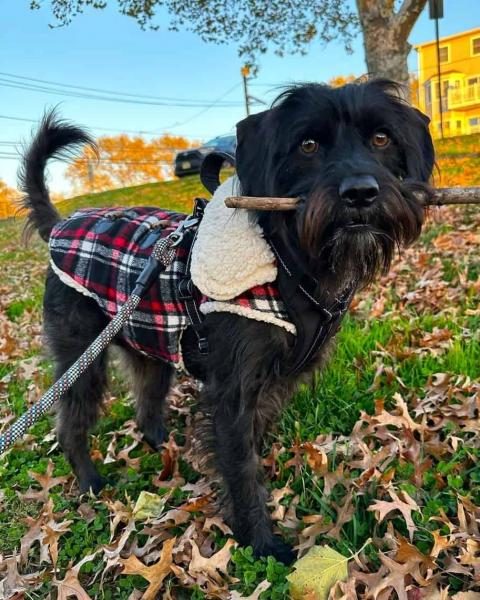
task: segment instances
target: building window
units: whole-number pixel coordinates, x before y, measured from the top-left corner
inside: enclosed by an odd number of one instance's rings
[[[472,117],[474,118],[469,118],[469,133],[471,133],[471,134],[480,132],[480,117]]]
[[[457,133],[461,133],[462,127],[462,122],[458,120],[456,122],[456,127]]]
[[[443,46],[445,47],[440,47],[439,51],[440,57],[440,62],[443,63],[449,62],[449,47],[447,46]]]
[[[480,37],[476,37],[478,38],[472,38],[471,43],[472,41],[472,55],[480,55]]]

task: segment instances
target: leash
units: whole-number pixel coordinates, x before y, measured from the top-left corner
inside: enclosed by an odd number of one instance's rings
[[[181,242],[186,232],[198,224],[200,218],[193,216],[188,216],[176,229],[166,237],[157,241],[153,247],[152,252],[143,270],[137,279],[132,293],[107,326],[76,361],[50,388],[37,402],[0,436],[0,455],[4,452],[26,433],[28,429],[46,413],[79,378],[108,345],[120,331],[135,311],[143,296],[153,283],[161,271],[167,267],[173,260],[175,256],[176,248]]]

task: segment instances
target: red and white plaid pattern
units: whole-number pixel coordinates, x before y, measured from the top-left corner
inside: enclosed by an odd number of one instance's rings
[[[187,215],[148,207],[139,208],[87,209],[78,211],[67,219],[58,223],[52,231],[49,244],[53,268],[63,281],[96,300],[103,311],[112,319],[132,292],[136,281],[151,253],[153,244],[173,231]],[[178,299],[178,283],[185,277],[189,248],[179,245],[173,262],[159,275],[158,281],[146,293],[132,317],[121,333],[122,338],[135,349],[151,357],[159,358],[176,366],[181,362],[179,343],[182,331],[190,324],[183,302]],[[281,321],[289,320],[275,284],[265,284],[248,290],[233,300],[219,304],[215,310],[232,312],[231,306],[239,307],[239,313],[253,311],[260,321],[262,313]],[[198,303],[207,305],[211,300],[198,294]]]

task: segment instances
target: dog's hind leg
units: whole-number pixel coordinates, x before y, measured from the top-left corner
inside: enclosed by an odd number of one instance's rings
[[[62,448],[72,466],[82,493],[90,489],[96,494],[105,483],[94,466],[89,453],[87,440],[88,432],[95,424],[107,384],[106,367],[106,354],[102,353],[88,368],[58,402],[57,437]],[[59,378],[80,356],[103,329],[107,321],[94,301],[81,295],[64,285],[51,271],[48,275],[44,304],[44,328],[47,341],[55,362],[55,378]]]
[[[57,422],[57,438],[77,477],[81,494],[90,490],[94,493],[98,493],[106,482],[100,475],[94,465],[89,453],[88,444],[88,431],[95,425],[107,383],[106,370],[106,356],[102,355],[90,366],[59,402]],[[81,352],[69,360],[64,359],[56,362],[56,377],[60,377],[74,362]]]
[[[173,367],[159,360],[154,360],[132,351],[123,349],[123,353],[128,362],[130,368],[136,402],[136,418],[138,426],[151,447],[158,450],[167,437],[167,431],[164,423],[165,401],[171,382],[173,374]]]

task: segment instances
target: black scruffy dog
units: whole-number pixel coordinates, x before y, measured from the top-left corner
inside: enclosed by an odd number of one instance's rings
[[[302,197],[301,208],[291,212],[260,212],[257,216],[268,240],[276,240],[280,270],[282,248],[294,256],[301,273],[317,284],[309,301],[327,309],[349,289],[360,289],[389,268],[395,250],[411,243],[420,235],[424,214],[423,206],[413,193],[421,187],[427,192],[435,157],[426,117],[401,99],[395,84],[380,79],[365,82],[334,89],[320,84],[295,85],[280,95],[270,110],[248,117],[238,124],[237,172],[244,195]],[[183,358],[189,371],[204,382],[200,403],[203,412],[209,416],[209,426],[205,436],[226,491],[226,517],[239,543],[253,546],[256,555],[273,555],[286,563],[294,557],[289,546],[272,533],[272,525],[266,504],[267,494],[263,481],[260,454],[264,435],[300,383],[325,361],[333,334],[329,333],[312,355],[301,350],[302,341],[278,326],[227,313],[209,314],[204,321],[211,351],[205,356],[199,353],[194,332],[188,328],[182,339]],[[56,363],[56,377],[60,376],[79,356],[106,325],[106,318],[95,302],[63,284],[50,269],[47,278],[44,306],[45,334]],[[89,455],[86,435],[95,423],[107,382],[105,354],[95,362],[59,403],[57,437],[78,478],[81,491],[99,491],[104,484]],[[46,161],[91,141],[86,132],[47,116],[25,157],[21,180],[25,194],[24,205],[29,211],[27,230],[37,230],[45,241],[60,217],[50,200],[44,177]],[[148,358],[124,347],[134,374],[138,424],[148,441],[157,449],[165,439],[164,403],[173,375],[171,366]],[[308,335],[308,322],[302,335]]]

